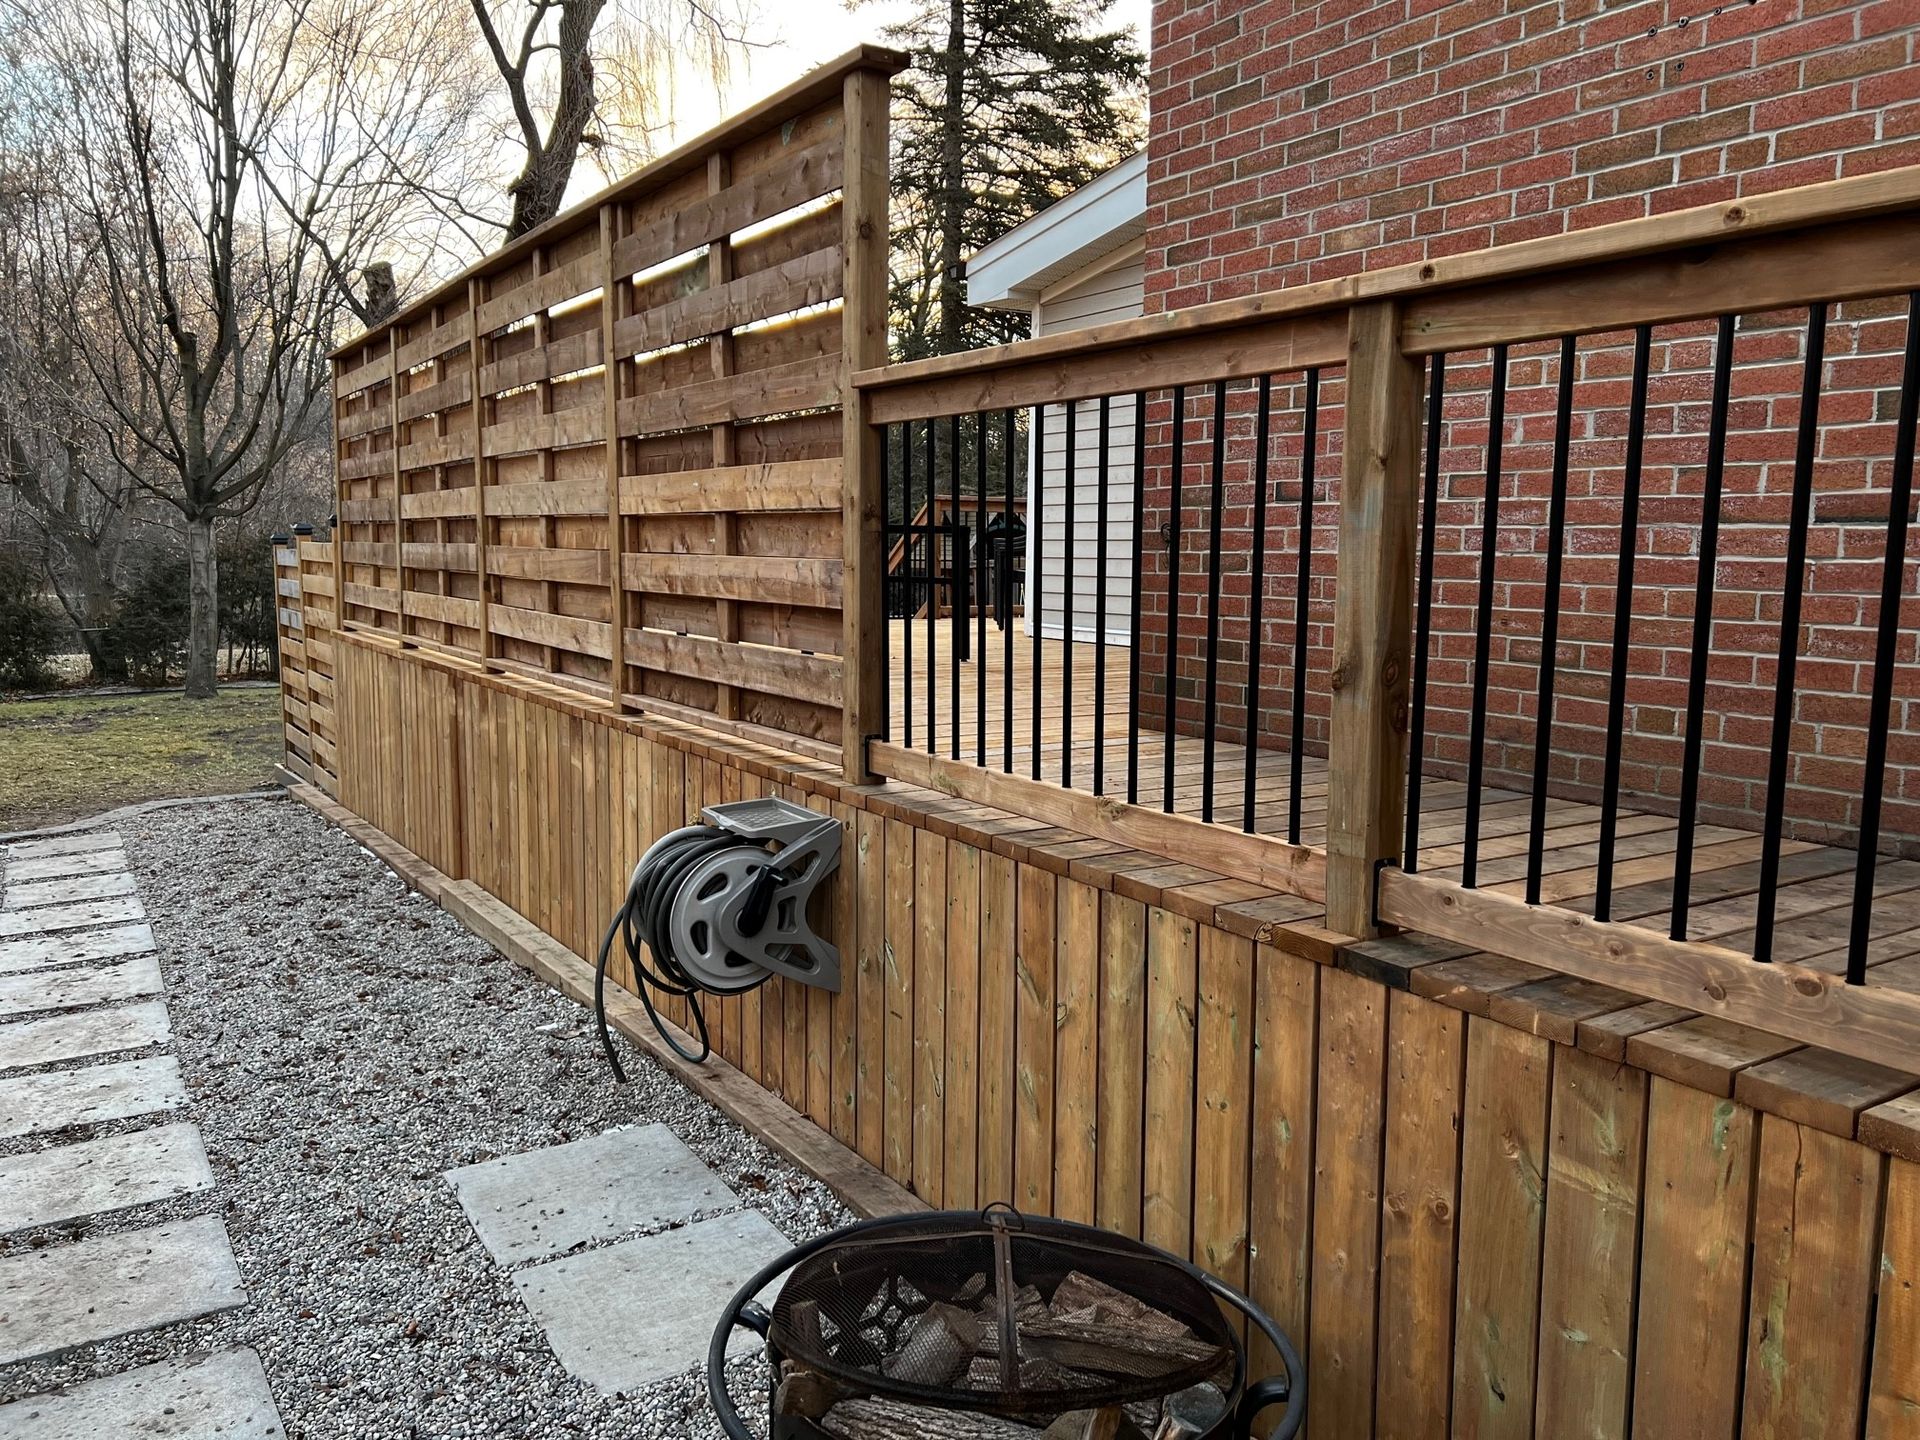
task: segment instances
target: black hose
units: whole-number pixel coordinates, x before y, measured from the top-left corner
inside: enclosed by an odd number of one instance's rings
[[[711,855],[743,844],[742,840],[710,826],[695,825],[672,831],[651,845],[634,870],[624,900],[607,927],[597,954],[595,989],[595,1017],[602,1046],[617,1082],[625,1083],[628,1078],[617,1055],[605,1016],[605,980],[614,939],[620,937],[636,978],[638,997],[657,1032],[675,1054],[692,1064],[702,1064],[711,1054],[708,1030],[698,995],[701,988],[682,966],[674,952],[671,937],[671,907],[679,886],[696,865]],[[700,1043],[696,1053],[683,1048],[668,1029],[653,1002],[650,991],[685,999]],[[643,947],[653,958],[650,968],[642,958]]]

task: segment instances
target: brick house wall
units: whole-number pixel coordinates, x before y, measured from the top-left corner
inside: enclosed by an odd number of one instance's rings
[[[1146,308],[1148,313],[1920,161],[1920,9],[1910,0],[1601,3],[1597,0],[1333,0],[1320,4],[1158,0],[1153,21]],[[1846,840],[1858,805],[1906,304],[1902,301],[1836,306],[1828,326],[1793,741],[1789,829],[1807,839]],[[1703,819],[1752,825],[1764,798],[1806,313],[1740,317],[1715,599],[1701,798]],[[1678,795],[1714,331],[1710,322],[1658,327],[1653,339],[1622,779],[1631,804],[1669,809]],[[1551,771],[1557,794],[1596,796],[1605,746],[1632,336],[1583,338],[1577,356]],[[1558,342],[1512,347],[1505,405],[1486,714],[1488,782],[1523,786],[1532,771]],[[1465,775],[1485,500],[1489,353],[1449,356],[1438,506],[1425,752],[1429,773]],[[1298,383],[1275,382],[1258,728],[1264,743],[1289,741],[1302,423]],[[1241,737],[1251,609],[1253,394],[1244,384],[1228,392],[1215,728],[1224,741]],[[1212,390],[1198,386],[1188,397],[1174,682],[1180,729],[1203,726]],[[1339,465],[1340,373],[1322,376],[1308,614],[1306,745],[1323,753]],[[1149,717],[1164,703],[1171,398],[1151,397],[1141,702]],[[1920,854],[1920,689],[1913,616],[1902,638],[1883,828],[1896,848]]]

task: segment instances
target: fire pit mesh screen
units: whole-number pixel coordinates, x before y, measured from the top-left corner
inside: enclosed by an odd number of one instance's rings
[[[890,1396],[1007,1415],[1047,1414],[1154,1399],[1206,1381],[1229,1393],[1238,1383],[1238,1346],[1217,1303],[1192,1274],[1122,1237],[1079,1238],[988,1213],[975,1225],[860,1239],[821,1250],[801,1263],[784,1283],[774,1309],[771,1338],[784,1356],[859,1394]]]

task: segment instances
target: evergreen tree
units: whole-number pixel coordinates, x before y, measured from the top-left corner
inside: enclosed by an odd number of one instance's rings
[[[921,0],[914,16],[888,29],[889,39],[912,54],[912,66],[896,81],[892,314],[896,355],[905,360],[1022,338],[1027,328],[1025,317],[968,306],[964,301],[962,262],[983,246],[1140,148],[1144,137],[1144,56],[1130,33],[1107,23],[1113,0]]]

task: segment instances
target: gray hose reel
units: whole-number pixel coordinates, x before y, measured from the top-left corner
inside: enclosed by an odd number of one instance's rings
[[[842,989],[839,951],[810,927],[808,905],[821,881],[838,869],[842,822],[774,797],[704,807],[703,823],[679,828],[657,839],[636,864],[625,896],[601,942],[596,966],[595,1007],[601,1042],[616,1079],[626,1080],[605,1019],[605,979],[614,941],[621,939],[638,985],[638,997],[665,1043],[685,1060],[701,1064],[711,1052],[699,993],[738,995],[777,975],[836,993]],[[698,1043],[697,1051],[684,1048],[655,1008],[652,991],[685,1000]]]
[[[702,858],[679,884],[669,910],[672,949],[687,977],[708,991],[729,995],[751,989],[774,972],[837,994],[841,988],[839,951],[810,927],[808,905],[818,884],[839,867],[842,823],[775,797],[704,807],[701,813],[708,825],[740,838],[740,844]],[[779,847],[770,858],[767,844]]]

